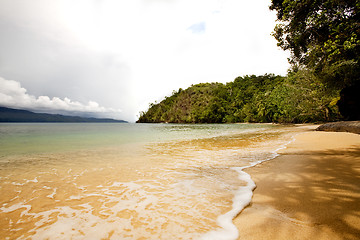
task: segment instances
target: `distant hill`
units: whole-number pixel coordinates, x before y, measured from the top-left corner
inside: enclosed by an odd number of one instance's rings
[[[336,103],[338,99],[338,92],[329,89],[310,72],[302,71],[287,77],[277,76],[273,74],[267,74],[260,76],[253,75],[236,78],[233,82],[229,82],[225,84],[219,83],[202,83],[193,85],[185,90],[181,89],[174,91],[172,95],[159,102],[152,103],[147,111],[141,113],[137,122],[146,123],[157,123],[161,122],[176,123],[222,123],[245,122],[264,122],[295,123],[318,122],[335,121],[340,118],[337,108]]]
[[[117,120],[105,118],[92,118],[73,116],[66,116],[57,114],[37,113],[25,110],[21,110],[3,107],[0,107],[0,122],[61,122],[76,123],[76,122],[83,123],[122,123],[127,122],[122,120]]]

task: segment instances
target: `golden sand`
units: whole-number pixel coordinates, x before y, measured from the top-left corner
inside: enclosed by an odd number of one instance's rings
[[[337,239],[360,239],[360,135],[348,133],[316,132],[307,132],[297,136],[295,141],[279,152],[281,155],[275,159],[246,170],[251,175],[257,186],[252,202],[234,221],[240,232],[240,239]]]

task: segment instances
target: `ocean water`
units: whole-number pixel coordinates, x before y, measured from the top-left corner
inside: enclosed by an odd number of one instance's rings
[[[277,156],[276,151],[290,142],[297,131],[295,127],[286,127],[268,124],[202,124],[198,125],[166,124],[109,124],[93,123],[59,124],[55,123],[43,124],[0,124],[0,235],[2,239],[227,239],[237,239],[240,234],[231,221],[250,201],[255,185],[250,176],[243,171],[244,168],[272,159]]]

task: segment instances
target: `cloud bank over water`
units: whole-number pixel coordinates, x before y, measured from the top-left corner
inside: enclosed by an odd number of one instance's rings
[[[31,110],[39,112],[43,112],[58,113],[70,115],[75,115],[77,114],[85,116],[104,117],[111,117],[119,119],[115,115],[118,115],[122,112],[120,109],[107,108],[99,105],[96,101],[89,101],[88,103],[84,104],[77,101],[74,101],[66,97],[62,99],[58,97],[40,96],[37,97],[29,94],[25,88],[23,88],[19,82],[12,80],[7,80],[1,77],[0,78],[0,106],[23,109]]]
[[[234,0],[138,0],[125,1],[113,0],[33,0],[29,1],[17,0],[0,0],[0,76],[6,79],[13,79],[34,96],[49,96],[49,98],[33,97],[39,102],[51,102],[50,106],[63,105],[71,108],[80,108],[78,102],[90,109],[99,108],[89,104],[90,100],[96,102],[101,106],[122,110],[119,118],[130,121],[135,121],[140,111],[145,111],[151,102],[158,101],[171,94],[173,90],[184,89],[193,84],[204,82],[229,82],[240,76],[246,75],[272,73],[286,75],[288,66],[287,60],[288,54],[277,47],[277,41],[270,35],[276,23],[276,13],[269,10],[269,0],[244,1]],[[54,96],[62,101],[57,101]]]

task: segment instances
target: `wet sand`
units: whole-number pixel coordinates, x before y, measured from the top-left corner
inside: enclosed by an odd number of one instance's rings
[[[360,135],[350,133],[316,132],[310,131],[297,136],[295,141],[289,144],[286,149],[280,151],[280,156],[275,159],[246,170],[251,175],[257,186],[255,190],[252,202],[234,221],[240,232],[240,239],[287,239],[360,239]]]

